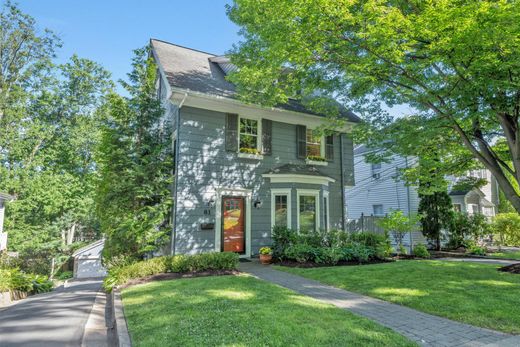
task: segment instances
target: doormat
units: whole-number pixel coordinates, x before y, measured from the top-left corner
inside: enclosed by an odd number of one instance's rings
[[[243,258],[239,258],[239,262],[248,263],[246,262],[251,262],[251,260],[249,259]]]

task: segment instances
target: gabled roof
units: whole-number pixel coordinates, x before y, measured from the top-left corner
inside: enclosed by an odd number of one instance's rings
[[[75,257],[83,253],[101,245],[104,244],[105,240],[103,239],[99,239],[101,240],[96,241],[81,248],[75,251],[72,255],[72,257]]]
[[[150,43],[171,87],[202,93],[214,96],[235,99],[237,98],[235,86],[226,80],[226,74],[237,69],[230,62],[228,57],[216,55],[206,52],[185,47],[155,39],[151,39]],[[310,110],[298,101],[292,99],[286,104],[275,106],[290,111],[305,113],[320,116],[325,116]],[[360,118],[350,111],[340,106],[340,116],[345,118],[352,122],[360,122]]]

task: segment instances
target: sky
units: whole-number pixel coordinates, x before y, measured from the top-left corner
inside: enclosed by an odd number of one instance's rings
[[[74,54],[97,62],[112,73],[114,80],[125,78],[131,67],[132,50],[142,47],[147,44],[150,38],[154,38],[205,51],[216,54],[223,54],[235,43],[239,41],[238,28],[226,16],[225,4],[230,1],[218,0],[190,0],[186,1],[176,0],[85,0],[81,1],[67,0],[15,0],[22,11],[34,17],[40,30],[49,29],[58,35],[63,42],[63,46],[58,52],[58,62],[65,62]],[[1,5],[6,1],[0,0]]]
[[[64,46],[58,51],[57,63],[64,63],[74,54],[95,61],[111,72],[114,80],[124,79],[131,68],[132,51],[147,44],[150,38],[154,38],[219,55],[223,54],[239,41],[238,27],[227,18],[225,5],[232,0],[122,0],[15,0],[23,12],[35,17],[39,30],[50,29],[61,38]],[[390,114],[397,117],[413,112],[405,104],[389,109]],[[6,0],[0,0],[0,4],[4,4]]]

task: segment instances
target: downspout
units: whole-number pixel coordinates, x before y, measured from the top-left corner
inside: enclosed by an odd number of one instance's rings
[[[175,209],[174,213],[174,217],[172,229],[171,242],[171,255],[176,255],[176,237],[177,215],[177,205],[178,177],[179,172],[178,170],[180,142],[179,140],[180,134],[180,111],[189,93],[185,92],[183,98],[179,104],[176,111],[176,141],[172,139],[172,145],[175,156],[175,174],[174,191],[172,195],[176,195],[174,197],[173,208]]]
[[[411,208],[410,189],[409,185],[406,184],[407,198],[407,206],[408,216],[410,219],[411,215]],[[411,230],[409,236],[409,240],[410,256],[413,252],[413,242],[412,231]],[[405,166],[407,170],[409,168],[408,163],[408,159],[406,155],[405,158]]]
[[[341,182],[341,190],[342,212],[342,227],[343,231],[346,231],[346,218],[345,211],[346,207],[345,202],[345,179],[344,175],[343,158],[344,153],[343,142],[343,134],[340,134],[339,138],[340,140],[340,160]]]

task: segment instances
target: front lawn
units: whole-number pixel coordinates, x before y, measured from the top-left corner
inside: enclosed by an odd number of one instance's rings
[[[398,262],[370,265],[303,269],[295,268],[279,267],[280,270],[290,272],[341,288],[400,304],[425,312],[482,327],[513,333],[520,333],[520,275],[499,272],[496,265],[488,265],[459,262],[425,261],[400,261]]]
[[[371,321],[330,305],[324,304],[275,285],[244,275],[236,276],[206,277],[155,282],[127,288],[122,292],[124,308],[132,341],[134,346],[293,346],[415,346],[415,344],[398,334]]]
[[[491,256],[497,258],[509,259],[513,259],[520,260],[520,251],[503,251],[501,252],[489,253],[488,256]]]

